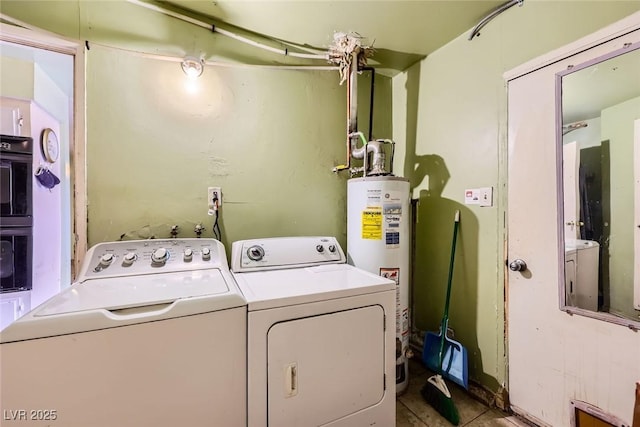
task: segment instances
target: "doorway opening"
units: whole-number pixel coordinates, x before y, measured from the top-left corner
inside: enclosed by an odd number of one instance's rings
[[[21,292],[0,292],[0,304],[13,316],[3,316],[1,328],[71,284],[86,250],[86,209],[84,158],[84,51],[78,43],[57,38],[36,29],[2,23],[0,27],[0,56],[3,78],[0,85],[0,106],[2,110],[2,135],[28,137],[33,141],[32,184],[30,199],[33,211],[31,289]]]

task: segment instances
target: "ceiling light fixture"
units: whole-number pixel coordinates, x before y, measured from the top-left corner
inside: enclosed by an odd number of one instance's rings
[[[199,59],[192,57],[187,57],[181,62],[181,66],[183,71],[188,77],[192,78],[196,78],[202,75],[204,67],[204,59]]]

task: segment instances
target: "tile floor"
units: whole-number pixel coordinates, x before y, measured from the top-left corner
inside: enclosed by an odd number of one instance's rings
[[[420,393],[421,388],[432,374],[424,368],[420,361],[413,359],[410,363],[410,378],[408,390],[397,398],[396,413],[396,427],[451,427],[452,425],[425,402]],[[515,417],[494,408],[490,408],[474,398],[462,388],[447,382],[454,402],[460,414],[460,426],[475,427],[489,426],[520,427],[527,425]]]

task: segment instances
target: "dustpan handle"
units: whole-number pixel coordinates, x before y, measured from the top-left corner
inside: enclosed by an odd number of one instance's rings
[[[445,303],[444,317],[448,320],[448,315],[450,300],[452,286],[452,282],[454,267],[454,263],[456,248],[457,238],[460,220],[460,212],[456,210],[455,217],[454,228],[449,269],[448,276],[446,300]]]
[[[448,317],[453,275],[455,255],[458,231],[460,220],[460,211],[456,210],[455,214],[453,235],[449,268],[447,285],[447,289],[444,312],[441,325],[441,339],[439,353],[439,365],[442,366],[443,358],[444,346],[448,325]]]

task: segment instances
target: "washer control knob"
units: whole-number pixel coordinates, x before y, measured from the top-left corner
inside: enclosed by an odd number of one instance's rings
[[[210,248],[206,247],[205,247],[203,248],[202,249],[202,259],[205,260],[209,260],[211,257],[211,253]]]
[[[328,250],[329,248],[329,252],[333,253],[336,252],[336,246],[334,245],[329,245]]]
[[[264,250],[261,246],[255,245],[253,246],[252,246],[247,250],[247,254],[250,259],[254,261],[258,261],[262,260],[265,254]]]
[[[190,248],[186,248],[183,253],[183,259],[185,262],[189,262],[192,260],[193,256],[193,250]]]
[[[107,253],[103,255],[102,255],[99,263],[102,268],[108,267],[112,262],[114,258],[114,255],[111,253]]]
[[[169,257],[169,253],[166,248],[161,247],[154,250],[151,256],[151,262],[159,264],[163,264],[167,261]]]
[[[137,257],[137,255],[133,252],[129,252],[123,257],[122,264],[124,266],[130,266],[136,261]]]
[[[324,252],[324,246],[319,244],[319,245],[316,246],[316,248],[317,252],[321,253]]]

